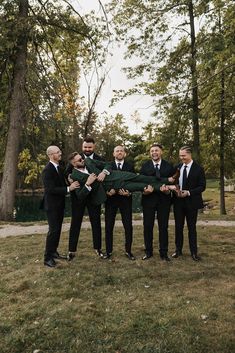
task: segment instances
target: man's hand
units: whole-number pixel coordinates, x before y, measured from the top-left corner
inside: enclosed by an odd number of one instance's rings
[[[169,189],[167,190],[176,191],[177,189],[177,185],[167,185],[165,186]]]
[[[166,194],[169,194],[170,192],[169,186],[164,184],[160,187],[160,191]]]
[[[80,187],[80,183],[78,181],[74,181],[70,184],[69,189],[71,191],[72,191]]]
[[[175,183],[175,178],[171,177],[168,177],[168,179],[169,183],[173,183],[171,184]]]
[[[123,189],[119,189],[118,194],[120,195],[129,197],[131,194],[128,190]]]
[[[111,189],[105,193],[109,196],[112,196],[116,194],[116,193],[115,189]]]
[[[190,194],[188,190],[180,190],[177,195],[179,198],[184,198],[190,196]]]
[[[93,174],[90,174],[86,182],[86,185],[89,186],[94,183],[94,182],[97,178],[96,174],[95,173],[91,173]]]
[[[147,195],[151,194],[154,190],[153,186],[149,185],[148,186],[144,188],[143,194],[146,195]]]
[[[99,174],[97,177],[97,180],[100,182],[104,181],[104,180],[106,176],[106,175],[103,171],[100,173]]]
[[[68,180],[69,184],[72,184],[73,183],[73,179],[71,178],[71,174],[68,175]]]

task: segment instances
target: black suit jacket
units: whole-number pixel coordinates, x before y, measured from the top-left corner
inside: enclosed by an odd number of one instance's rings
[[[114,196],[108,197],[106,202],[111,202],[114,204],[130,204],[131,206],[132,200],[132,196],[129,196],[129,197],[116,194]],[[124,162],[122,167],[122,171],[126,171],[134,173],[135,172],[134,169],[133,165],[125,161]],[[113,170],[117,170],[117,166],[114,160],[111,164],[111,169]]]
[[[161,202],[170,202],[171,200],[171,194],[168,195],[159,191],[155,192],[151,193],[153,194],[146,195],[142,195],[142,206],[150,206],[155,204],[156,196],[160,201]],[[168,162],[162,159],[160,168],[159,173],[160,171],[160,177],[169,177],[173,175],[175,170],[172,165]],[[147,176],[154,176],[156,172],[153,164],[152,160],[149,160],[143,164],[139,173]]]
[[[206,186],[206,180],[204,171],[202,167],[195,162],[193,160],[193,162],[188,175],[185,189],[189,191],[190,192],[190,196],[184,199],[187,207],[190,209],[199,209],[203,208],[203,204],[202,193],[205,190]],[[178,198],[174,196],[174,203],[177,205],[178,202],[181,202],[182,199]],[[182,164],[181,164],[178,166],[179,170],[182,166]]]
[[[124,162],[122,168],[123,171],[126,171],[134,173],[135,172],[134,169],[133,165],[125,161]],[[117,170],[117,166],[114,160],[111,164],[111,169],[113,170]]]
[[[44,196],[40,208],[43,208],[48,211],[53,210],[60,209],[64,208],[65,204],[65,196],[67,193],[67,187],[64,176],[62,171],[57,172],[54,166],[50,161],[45,167],[43,171],[42,172],[42,177],[44,188]]]

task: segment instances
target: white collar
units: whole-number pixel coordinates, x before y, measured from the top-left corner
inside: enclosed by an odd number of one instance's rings
[[[82,168],[81,169],[79,168],[74,168],[77,170],[82,173],[86,174],[90,174],[89,173],[86,167]]]
[[[159,170],[161,165],[162,160],[161,159],[157,162],[156,163],[153,159],[152,161],[155,168],[156,165],[158,165]]]
[[[50,160],[50,164],[51,162],[56,169],[57,171],[57,169],[59,165],[60,164],[57,164],[54,162]]]
[[[84,154],[85,159],[88,158],[93,159],[94,157],[94,153],[90,154],[92,155],[87,156]]]
[[[116,165],[120,164],[122,166],[124,164],[124,160],[120,161],[121,160],[116,160],[115,158],[115,161]]]
[[[187,166],[188,169],[190,169],[193,163],[193,160],[191,160],[190,163],[186,164],[185,163],[181,166],[183,167]]]

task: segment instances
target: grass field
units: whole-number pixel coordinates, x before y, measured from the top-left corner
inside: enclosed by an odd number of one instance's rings
[[[91,249],[91,231],[82,231],[78,255],[71,263],[61,262],[55,270],[42,265],[45,236],[39,235],[0,239],[0,279],[1,283],[0,302],[1,319],[0,324],[0,353],[155,353],[231,353],[235,351],[234,330],[234,244],[234,228],[198,227],[201,262],[197,263],[193,262],[189,255],[187,238],[186,240],[183,259],[176,259],[167,264],[159,259],[156,243],[154,257],[148,261],[142,261],[143,249],[142,227],[135,227],[133,251],[137,257],[137,261],[130,261],[123,255],[123,236],[121,227],[115,230],[113,261],[98,259]],[[60,248],[62,253],[67,250],[67,234],[63,234]],[[173,228],[170,228],[170,250],[174,251],[173,236]]]

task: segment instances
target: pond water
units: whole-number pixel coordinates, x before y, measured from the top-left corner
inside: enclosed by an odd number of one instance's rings
[[[44,210],[39,209],[40,203],[42,199],[43,195],[34,195],[22,194],[16,196],[15,206],[14,211],[14,220],[17,222],[24,222],[35,221],[46,220],[46,215]],[[133,212],[141,212],[141,193],[137,192],[133,194]],[[71,215],[70,200],[70,196],[66,197],[66,202],[65,217],[70,217]]]

